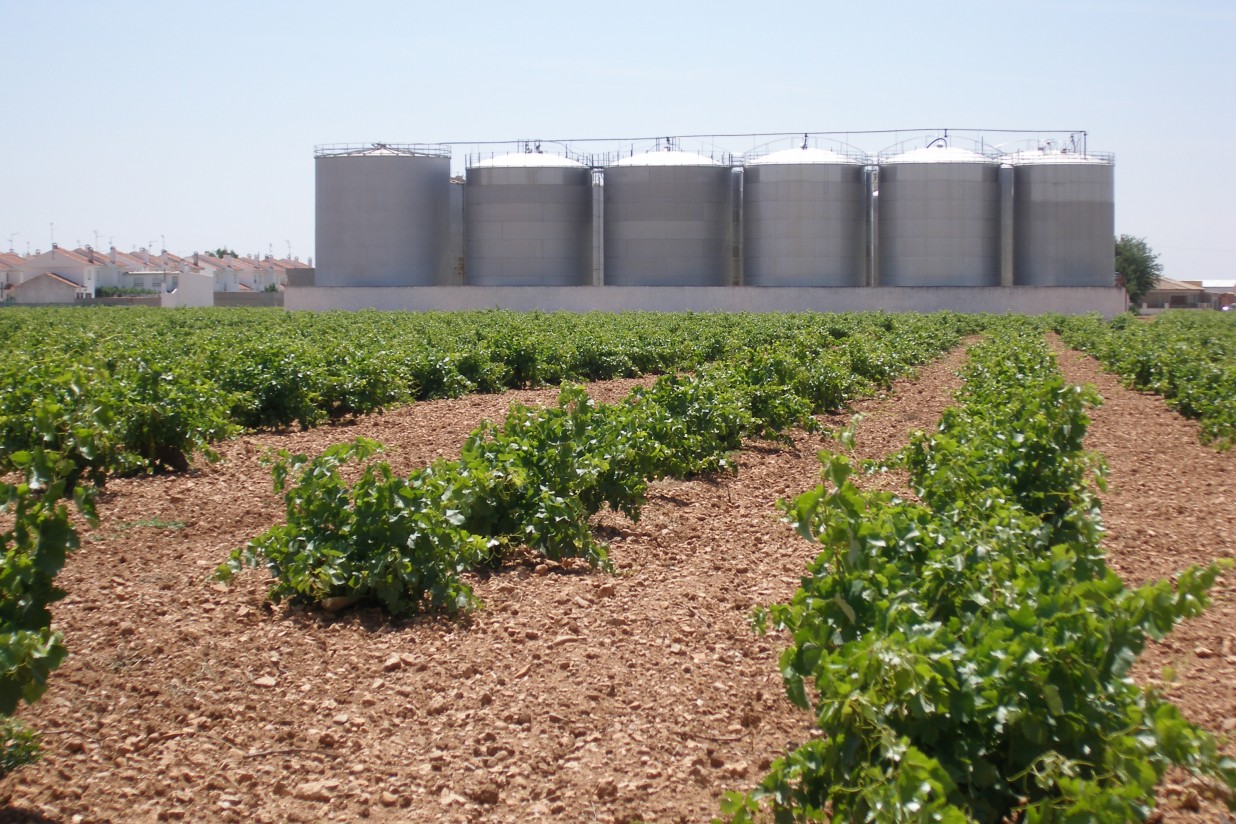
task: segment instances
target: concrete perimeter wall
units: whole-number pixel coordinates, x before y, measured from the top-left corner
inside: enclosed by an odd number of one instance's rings
[[[122,296],[107,298],[89,298],[76,301],[74,305],[89,306],[138,306],[159,307],[161,303],[160,294],[145,296]]]
[[[217,307],[275,307],[284,306],[284,293],[278,292],[213,292],[213,305]],[[335,288],[328,291],[347,291],[350,287],[342,289]]]
[[[588,311],[805,312],[848,312],[853,311],[928,312],[948,310],[967,313],[1028,314],[1056,313],[1071,314],[1097,312],[1110,319],[1126,310],[1125,290],[1115,287],[852,287],[815,288],[807,287],[460,287],[422,287],[300,287],[287,289],[283,294],[285,309],[311,311],[377,309],[400,311],[444,311],[498,308],[520,311]]]

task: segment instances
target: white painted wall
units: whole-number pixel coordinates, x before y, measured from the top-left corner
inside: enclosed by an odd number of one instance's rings
[[[21,305],[73,304],[77,299],[80,291],[78,288],[44,274],[40,274],[29,278],[16,286],[12,291],[15,303]]]
[[[290,310],[356,310],[368,308],[413,311],[501,308],[519,311],[583,311],[818,312],[874,311],[903,312],[956,311],[970,313],[1025,314],[1098,312],[1109,319],[1126,310],[1124,290],[1114,287],[871,287],[838,288],[744,287],[339,287],[290,287],[285,294],[285,307]]]
[[[172,292],[162,292],[161,297],[161,306],[165,308],[186,307],[209,307],[214,305],[214,288],[215,280],[213,275],[195,272],[184,272],[179,275],[178,288]]]

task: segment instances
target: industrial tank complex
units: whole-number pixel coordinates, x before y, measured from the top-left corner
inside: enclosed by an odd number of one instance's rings
[[[986,133],[963,139],[942,131],[901,139],[872,155],[826,133],[808,134],[779,151],[774,140],[738,156],[706,142],[695,152],[670,139],[637,139],[613,152],[582,153],[577,142],[551,141],[518,144],[515,151],[467,160],[461,176],[451,179],[452,144],[317,147],[317,271],[313,295],[300,289],[289,305],[384,304],[393,294],[359,296],[339,288],[419,287],[398,301],[424,308],[506,305],[551,308],[853,308],[942,307],[994,311],[1111,309],[1119,297],[1114,270],[1114,158],[1087,151],[1085,132],[992,143]]]

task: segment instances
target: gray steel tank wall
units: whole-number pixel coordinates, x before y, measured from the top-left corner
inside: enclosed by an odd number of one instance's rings
[[[731,171],[729,166],[610,166],[604,172],[604,283],[608,286],[726,286],[730,284]]]
[[[877,286],[998,286],[1000,281],[1000,224],[998,168],[994,163],[894,163],[879,166],[878,246]]]
[[[320,286],[401,286],[440,285],[444,266],[448,220],[450,158],[425,156],[321,156],[315,159],[316,217],[316,283]]]
[[[743,186],[744,286],[861,286],[865,284],[867,204],[864,167],[857,164],[814,164],[792,165],[748,165]]]
[[[474,167],[468,171],[465,195],[466,253],[466,284],[488,286],[561,286],[592,285],[592,180],[589,168],[525,167]]]
[[[1114,165],[1107,163],[1033,163],[1014,166],[1014,284],[1021,286],[1111,286],[1114,282]]]

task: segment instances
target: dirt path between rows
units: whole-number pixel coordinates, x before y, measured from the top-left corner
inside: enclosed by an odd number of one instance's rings
[[[311,453],[361,434],[380,439],[397,472],[455,453],[480,419],[501,419],[509,402],[552,403],[554,390],[431,402],[308,433],[251,435],[223,446],[224,461],[180,476],[113,481],[100,505],[102,523],[69,561],[58,582],[70,593],[53,611],[71,653],[44,698],[21,715],[44,733],[44,759],[0,782],[0,821],[323,821],[708,820],[724,790],[751,788],[770,758],[812,733],[810,719],[785,699],[776,662],[783,640],[756,637],[748,626],[752,606],[790,597],[814,549],[780,522],[775,502],[818,483],[820,436],[797,435],[797,450],[759,443],[741,452],[739,475],[699,481],[657,483],[638,524],[608,513],[597,523],[619,572],[613,576],[560,567],[542,575],[518,566],[474,583],[487,606],[468,623],[429,619],[389,624],[374,610],[333,617],[265,606],[263,573],[246,573],[226,588],[207,577],[228,551],[280,519],[281,509],[258,457],[272,447]],[[931,426],[949,401],[964,354],[960,349],[882,398],[860,402],[859,454],[876,457],[902,445],[910,429]],[[638,381],[615,381],[590,388],[599,400],[617,400]]]
[[[1236,451],[1221,453],[1199,443],[1199,426],[1169,410],[1163,399],[1151,394],[1129,390],[1091,358],[1065,348],[1055,340],[1060,366],[1069,383],[1095,385],[1105,402],[1092,412],[1086,446],[1106,456],[1110,471],[1109,488],[1102,498],[1109,565],[1131,586],[1175,574],[1191,564],[1205,564],[1218,557],[1236,557]],[[1213,604],[1205,614],[1178,627],[1166,640],[1149,646],[1133,671],[1137,681],[1157,687],[1182,708],[1187,717],[1211,731],[1236,737],[1236,574],[1228,574],[1212,589]],[[1201,783],[1183,774],[1172,773],[1158,791],[1164,822],[1227,821],[1223,807]],[[1230,742],[1225,751],[1236,754]]]

